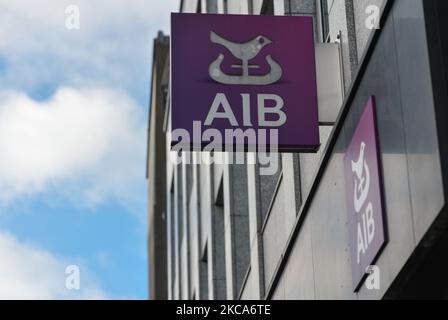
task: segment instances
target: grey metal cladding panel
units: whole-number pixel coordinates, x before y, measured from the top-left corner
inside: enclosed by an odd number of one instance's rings
[[[327,1],[327,5],[328,11],[331,11],[331,9],[334,3],[334,0],[325,0]]]
[[[192,191],[190,200],[189,204],[190,222],[190,227],[189,231],[190,243],[189,241],[190,249],[190,273],[191,277],[190,296],[193,296],[193,292],[198,292],[199,288],[199,277],[200,263],[201,259],[200,252],[199,213],[197,194],[198,183],[197,176],[195,173],[197,169],[196,165],[193,169],[194,171],[194,178],[195,178],[192,182]]]
[[[190,196],[190,199],[188,207],[189,216],[190,220],[189,227],[189,234],[191,239],[196,236],[199,235],[199,215],[198,200],[196,190],[197,181],[193,181],[193,191]]]
[[[252,0],[253,2],[253,9],[255,14],[259,14],[261,10],[263,2],[263,0]]]
[[[273,175],[259,175],[259,181],[260,181],[259,185],[261,197],[261,218],[264,220],[270,208],[269,207],[273,199],[274,193],[277,186],[278,182],[282,169],[281,161],[280,155],[276,160],[279,165],[277,172]]]
[[[232,215],[244,216],[248,217],[248,188],[247,173],[247,169],[246,165],[232,165],[232,186],[233,202]]]
[[[210,175],[211,169],[210,165],[201,164],[199,170],[200,170],[199,179],[199,186],[200,218],[200,231],[201,235],[200,244],[201,251],[204,250],[206,242],[210,238],[209,236],[211,228],[210,224],[211,220],[212,205],[211,200],[212,199],[211,192],[211,186]]]
[[[225,245],[224,213],[223,208],[215,206],[212,213],[212,229],[213,227],[212,235],[209,239],[209,260],[211,277],[209,276],[212,285],[209,288],[209,295],[214,299],[226,299],[227,296],[226,291],[226,268]]]
[[[346,223],[345,180],[342,160],[346,149],[361,115],[364,110],[368,97],[372,95],[376,96],[380,148],[385,195],[386,220],[389,231],[389,242],[377,263],[381,271],[383,291],[375,292],[366,290],[363,286],[358,297],[362,299],[381,298],[384,292],[401,269],[415,246],[411,210],[405,139],[402,114],[398,73],[396,62],[395,43],[392,19],[389,19],[378,42],[350,110],[333,154],[309,212],[313,222],[312,237],[316,290],[316,298],[353,298],[350,269],[350,257],[348,245],[348,232]]]
[[[256,174],[258,166],[254,165],[247,165],[248,191],[248,204],[249,224],[250,242],[251,244],[258,239],[258,232],[262,223],[261,219],[260,208],[260,198],[258,178],[260,176]]]
[[[249,231],[249,220],[247,216],[235,216],[233,223],[234,223],[235,249],[234,247],[235,252],[236,264],[235,268],[236,280],[236,295],[238,295],[242,286],[244,278],[248,270],[250,262],[250,247],[248,229]]]
[[[181,291],[181,295],[182,299],[189,299],[189,284],[188,263],[188,258],[187,254],[186,241],[182,241],[181,244],[180,260],[181,266],[180,264]]]
[[[272,300],[286,300],[285,291],[285,281],[283,277],[279,282],[276,287],[276,289],[272,296]]]
[[[248,3],[247,1],[235,0],[227,0],[228,6],[228,13],[231,14],[247,14],[248,12]]]
[[[175,284],[174,295],[176,299],[180,297],[181,294],[180,289],[181,282],[180,279],[180,245],[180,223],[179,214],[180,216],[179,203],[180,199],[179,194],[180,190],[179,189],[181,172],[180,171],[179,166],[176,166],[173,171],[174,177],[174,228],[173,230],[174,234],[174,248],[175,252],[174,256],[175,260],[174,262],[175,266]]]
[[[213,183],[214,191],[212,197],[213,204],[215,204],[216,200],[218,199],[218,195],[221,185],[223,177],[224,167],[224,165],[215,163],[211,166],[212,170],[213,178]],[[215,158],[217,162],[222,160],[223,158],[224,160],[224,154],[217,154]]]
[[[263,233],[264,273],[266,286],[269,284],[273,276],[277,265],[285,246],[287,239],[287,235],[285,231],[285,223],[284,225],[285,214],[284,197],[283,193],[285,189],[283,181],[281,181],[279,187],[278,192],[276,197],[266,225]]]
[[[352,299],[356,297],[353,293],[352,287],[350,259],[350,251],[348,237],[345,186],[343,154],[334,154],[329,163],[321,184],[314,198],[313,204],[310,208],[307,219],[311,226],[311,238],[313,257],[315,288],[315,297],[318,299]]]
[[[300,194],[298,188],[300,188],[300,178],[299,173],[298,158],[291,154],[282,154],[283,172],[283,183],[285,184],[285,188],[286,192],[283,194],[284,208],[285,211],[284,216],[284,229],[285,233],[289,235],[292,231],[296,220],[298,211],[300,207]]]
[[[311,238],[311,224],[306,221],[298,237],[297,242],[292,252],[284,271],[284,287],[285,299],[290,300],[308,300],[315,299],[314,280],[313,257]]]
[[[197,9],[198,3],[199,0],[187,0],[189,1],[184,1],[183,6],[183,11],[181,12],[188,13],[196,13]]]
[[[226,295],[227,299],[233,300],[235,297],[234,289],[235,279],[234,280],[235,274],[234,265],[235,263],[233,253],[234,248],[233,247],[232,238],[233,234],[230,219],[224,223],[225,225],[224,229],[225,255],[225,259],[224,264],[225,262],[226,286]]]
[[[440,159],[438,144],[432,85],[430,70],[422,2],[415,0],[397,1],[394,16],[398,63],[403,110],[404,126],[406,138],[408,158],[409,176],[415,234],[417,242],[421,239],[444,205],[443,185],[442,181]]]
[[[252,300],[256,299],[254,296],[254,291],[255,293],[254,286],[254,279],[252,270],[250,270],[247,275],[246,281],[244,285],[244,287],[241,292],[241,300]]]
[[[410,189],[414,189],[412,193],[413,201],[418,201],[420,197],[426,197],[424,185],[416,186],[418,175],[409,178],[408,154],[412,157],[419,152],[423,154],[427,153],[416,139],[416,146],[410,147],[419,129],[407,127],[413,122],[410,113],[419,114],[418,104],[424,101],[419,99],[411,106],[412,96],[406,95],[406,90],[421,90],[418,85],[412,86],[412,78],[404,82],[398,75],[409,77],[413,75],[402,69],[406,66],[404,61],[397,65],[396,42],[400,45],[402,38],[397,42],[395,38],[393,17],[391,15],[385,24],[359,87],[332,155],[309,210],[305,224],[312,222],[312,246],[315,282],[316,298],[356,298],[352,291],[350,257],[348,249],[348,232],[346,223],[345,180],[342,159],[361,115],[364,110],[368,97],[372,95],[376,97],[380,153],[381,151],[382,173],[388,243],[376,263],[381,272],[381,291],[367,290],[363,285],[357,297],[361,299],[380,299],[402,268],[416,246],[414,234]],[[411,158],[409,165],[412,169],[411,176],[418,170],[419,162]],[[282,286],[278,295],[285,291],[284,285],[288,273],[285,272],[279,282]],[[432,132],[432,123],[426,119],[424,131]],[[292,262],[293,258],[289,257],[288,268],[295,268],[299,264]],[[300,250],[301,242],[297,241],[293,250]],[[438,183],[436,178],[432,187],[436,187]],[[430,135],[425,139],[434,139]],[[420,72],[424,72],[423,66]],[[406,43],[413,41],[409,39]]]
[[[227,299],[226,292],[226,281],[225,279],[221,280],[220,279],[216,279],[212,281],[214,281],[215,289],[215,295],[214,299],[217,300],[225,300]]]
[[[285,0],[285,11],[286,13],[297,14],[314,14],[316,11],[316,1],[314,0]]]
[[[226,272],[225,245],[225,237],[224,214],[222,208],[216,207],[213,211],[214,218],[213,229],[213,237],[212,241],[213,247],[213,258],[214,270],[213,279],[224,279]]]
[[[356,34],[356,41],[357,45],[358,57],[361,58],[363,54],[367,44],[369,38],[372,32],[373,31],[366,27],[366,21],[370,14],[365,12],[367,8],[372,5],[376,6],[381,9],[384,4],[385,0],[354,0],[353,3],[355,20]]]
[[[395,39],[393,27],[393,18],[391,14],[383,29],[352,105],[352,108],[347,118],[346,133],[347,141],[351,137],[369,96],[374,95],[376,100],[378,133],[382,167],[382,175],[384,190],[384,197],[387,233],[389,240],[377,264],[380,269],[382,277],[382,284],[380,293],[362,288],[358,297],[362,299],[380,298],[384,292],[388,288],[407,260],[415,247],[415,242],[412,218],[412,209],[410,201],[409,182],[406,149],[406,141],[403,124],[403,116],[400,93],[400,78],[398,74],[397,59],[395,48]]]
[[[349,26],[347,23],[347,15],[345,3],[345,0],[334,0],[331,6],[328,7],[329,12],[328,15],[329,29],[330,27],[331,42],[334,42],[337,38],[339,31],[341,31],[341,40],[342,60],[343,64],[344,84],[346,89],[348,89],[352,79],[352,71],[354,59],[351,55],[355,50],[353,50],[354,43],[349,38],[349,32],[353,32],[355,30],[348,30]]]
[[[217,5],[218,0],[206,0],[206,9],[207,13],[218,13],[218,3]]]
[[[316,154],[300,154],[300,179],[301,187],[302,199],[305,199],[308,195],[310,188],[319,165],[321,159],[325,150],[325,146],[327,145],[329,137],[333,129],[333,126],[320,126],[319,129],[321,146],[319,150]]]
[[[369,96],[375,96],[377,111],[378,128],[380,141],[380,150],[382,154],[396,154],[405,157],[405,144],[399,84],[400,80],[396,63],[395,41],[391,19],[389,19],[384,27],[373,54],[357,92],[344,126],[347,133],[347,137],[351,137],[354,132],[368,100]],[[337,150],[337,152],[345,152],[345,145],[342,150]],[[347,144],[351,141],[349,138]]]

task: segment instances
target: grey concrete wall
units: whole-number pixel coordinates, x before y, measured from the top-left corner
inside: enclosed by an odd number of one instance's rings
[[[196,13],[197,11],[198,5],[198,1],[200,0],[190,0],[186,1],[183,1],[183,7],[181,11],[185,13]]]
[[[148,222],[149,220],[148,255],[150,260],[149,279],[150,297],[153,299],[165,299],[169,296],[166,284],[168,277],[167,253],[166,249],[167,243],[166,222],[167,206],[165,197],[166,179],[165,171],[166,167],[165,154],[165,134],[162,129],[162,125],[164,117],[166,94],[166,88],[168,80],[167,76],[169,69],[168,57],[169,47],[169,37],[165,36],[160,32],[153,43],[154,47],[151,96],[150,107],[150,117],[149,124],[147,168],[148,188]]]
[[[239,0],[227,0],[228,6],[227,12],[230,14],[248,14],[249,12],[249,8],[248,1],[246,0],[241,1]]]
[[[251,0],[253,3],[253,9],[255,14],[260,14],[263,2],[263,0]]]
[[[207,0],[209,1],[205,1],[205,12],[208,13],[218,13],[218,0]]]
[[[250,259],[250,248],[248,202],[247,170],[246,165],[233,165],[224,167],[224,184],[223,188],[224,196],[225,243],[226,261],[226,286],[228,299],[237,299],[242,287],[244,278],[249,267]]]
[[[357,53],[356,34],[354,15],[353,0],[328,0],[327,2],[330,42],[339,42],[341,45],[341,50],[343,70],[345,89],[348,90],[352,80],[353,75],[356,70],[358,61]]]
[[[174,238],[175,246],[174,244],[175,256],[174,262],[175,266],[174,285],[174,290],[173,295],[174,299],[182,299],[182,282],[181,275],[182,277],[181,262],[181,236],[180,232],[181,224],[180,218],[182,213],[179,209],[180,207],[179,202],[181,202],[181,197],[180,193],[182,189],[181,178],[181,171],[177,165],[174,169],[174,213]]]
[[[199,178],[198,167],[195,165],[190,165],[191,174],[190,177],[191,182],[189,188],[190,195],[187,203],[188,211],[190,216],[189,233],[190,259],[189,263],[190,269],[190,291],[189,293],[190,297],[200,297],[201,291],[200,281],[201,265],[200,233],[199,198]],[[190,156],[196,157],[195,153]]]

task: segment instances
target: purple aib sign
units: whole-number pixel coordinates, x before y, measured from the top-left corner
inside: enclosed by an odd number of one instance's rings
[[[319,147],[318,117],[313,22],[312,17],[293,17],[199,14],[172,14],[171,66],[172,128],[172,146],[188,145],[203,149],[210,144],[223,146],[230,145],[258,146],[277,145],[280,151],[316,151]],[[277,140],[273,138],[272,131],[277,132]],[[239,134],[248,139],[234,138]],[[261,133],[265,134],[263,140],[257,135]],[[256,135],[257,140],[250,139]]]
[[[352,267],[352,273],[354,289],[358,289],[368,269],[374,262],[385,243],[385,233],[383,219],[383,209],[378,143],[376,127],[375,108],[374,98],[371,97],[361,118],[348,149],[344,160],[345,166],[346,186],[350,242]]]

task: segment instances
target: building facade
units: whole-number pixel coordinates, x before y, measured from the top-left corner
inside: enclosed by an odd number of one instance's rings
[[[334,120],[320,122],[321,147],[316,154],[287,153],[278,155],[278,169],[274,175],[260,175],[261,166],[257,164],[175,164],[169,161],[171,152],[170,145],[169,45],[166,37],[161,35],[155,40],[149,138],[148,146],[150,286],[151,297],[155,299],[371,299],[394,298],[448,298],[448,277],[444,271],[448,264],[445,252],[448,247],[447,216],[448,167],[447,58],[448,43],[442,35],[448,30],[443,14],[448,9],[446,1],[394,0],[182,0],[179,12],[199,13],[285,15],[306,15],[314,18],[316,44],[332,44],[337,47],[339,60],[336,64],[328,64],[328,68],[339,69],[341,101],[333,101]],[[379,284],[372,289],[364,284],[354,289],[347,197],[344,157],[367,102],[371,96],[375,98],[386,243],[375,260]],[[196,158],[201,154],[194,152],[182,156]]]
[[[166,275],[167,262],[166,253],[166,221],[165,217],[166,207],[166,149],[165,143],[166,139],[163,126],[165,114],[165,108],[168,89],[169,77],[169,37],[165,36],[160,31],[153,43],[153,54],[151,99],[150,104],[151,105],[148,130],[147,177],[150,182],[150,186],[148,190],[148,218],[149,216],[148,245],[149,250],[148,255],[150,266],[149,273],[150,299],[167,299],[167,293]]]

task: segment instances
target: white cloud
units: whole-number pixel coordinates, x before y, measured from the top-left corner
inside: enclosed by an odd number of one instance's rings
[[[57,299],[105,299],[106,295],[99,285],[95,282],[87,269],[80,265],[80,290],[68,290],[66,287],[66,267],[72,264],[56,257],[47,251],[41,249],[29,244],[18,241],[13,235],[0,231],[0,299],[24,300],[25,299],[40,299],[44,300]]]
[[[126,199],[137,198],[136,188],[141,187],[144,180],[146,140],[146,104],[149,96],[152,40],[158,29],[169,30],[169,12],[178,10],[179,0],[74,0],[18,0],[14,1],[0,0],[0,153],[0,201],[13,200],[19,196],[40,193],[53,187],[86,205],[95,205],[110,196]],[[65,10],[70,3],[80,7],[81,31],[71,31],[66,28],[67,15]],[[46,95],[61,86],[86,89],[65,89],[57,91],[49,102],[39,103],[28,98],[24,93],[34,96]],[[126,98],[126,94],[137,100],[144,111],[139,113],[133,102]],[[111,90],[118,90],[122,93],[112,94]],[[97,91],[98,87],[110,89]]]
[[[159,28],[169,32],[169,12],[178,10],[179,0],[58,0],[18,1],[0,0],[0,203],[22,196],[45,192],[52,188],[69,195],[74,201],[89,205],[100,203],[110,196],[129,201],[143,191],[146,143],[146,104],[149,96],[152,40]],[[81,30],[72,32],[66,28],[66,7],[71,4],[80,6]],[[34,101],[25,95],[44,96],[63,86],[74,89],[60,89],[46,102]],[[140,105],[141,112],[127,96],[133,97]],[[98,87],[110,89],[97,90]]]
[[[111,85],[124,88],[135,94],[149,91],[149,81],[152,40],[160,28],[169,32],[169,12],[178,10],[179,0],[60,0],[14,0],[16,1],[0,0],[0,60],[6,60],[7,67],[0,74],[0,87],[26,90],[28,92],[39,89],[43,85],[47,85],[56,82],[70,86],[88,85]],[[65,10],[70,3],[80,7],[81,29],[77,31],[67,29],[65,23],[67,17]]]
[[[106,89],[82,89],[60,88],[50,100],[38,103],[22,93],[13,91],[0,91],[0,201],[7,202],[22,196],[33,195],[48,191],[54,191],[61,196],[70,198],[81,205],[93,206],[106,200],[115,199],[125,202],[131,201],[142,195],[143,187],[140,182],[144,180],[145,168],[146,136],[146,123],[143,111],[123,92],[116,92]]]
[[[169,12],[178,10],[179,0],[14,0],[0,0],[0,214],[4,206],[25,204],[28,198],[38,197],[46,202],[53,201],[91,207],[116,200],[132,209],[137,207],[141,215],[146,215],[140,202],[146,200],[145,175],[147,108],[146,104],[149,93],[152,40],[159,29],[169,32]],[[11,235],[0,231],[0,298],[103,298],[104,294],[98,286],[86,283],[78,295],[65,289],[65,262],[46,251],[20,242]],[[81,31],[66,30],[66,7],[70,4],[78,5],[81,11]],[[45,101],[37,101],[29,96],[47,96],[47,88],[49,92],[58,89]],[[107,263],[106,256],[102,256],[100,261]]]

